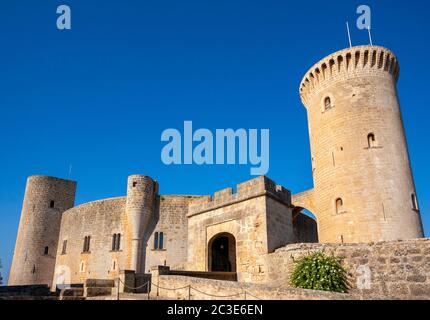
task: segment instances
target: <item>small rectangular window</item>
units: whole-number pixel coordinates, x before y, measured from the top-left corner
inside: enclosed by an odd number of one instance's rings
[[[154,250],[157,250],[159,245],[158,243],[159,239],[159,235],[158,232],[155,232],[154,237]]]
[[[64,240],[63,243],[62,249],[62,253],[61,253],[62,255],[66,254],[67,250],[67,240]]]
[[[116,245],[116,234],[114,234],[112,238],[112,249],[110,250],[115,251]]]
[[[120,250],[121,236],[122,235],[118,233],[117,236],[116,241],[115,250],[118,251]]]
[[[340,214],[344,213],[344,204],[342,199],[341,198],[337,198],[339,199],[336,199],[335,204],[335,212],[336,214]]]
[[[49,248],[47,245],[44,249],[44,254],[45,256],[49,254]]]
[[[134,189],[137,185],[137,182],[133,182],[133,187]]]
[[[84,243],[83,252],[85,253],[90,252],[90,244],[91,238],[90,236],[86,236],[84,239]]]
[[[164,234],[165,233],[161,232],[159,234],[159,248],[157,249],[162,250],[164,249]]]
[[[415,194],[411,194],[411,196],[412,206],[413,210],[417,211],[419,210],[417,200]]]
[[[368,148],[371,149],[371,148],[375,148],[376,145],[376,141],[375,134],[371,133],[369,133],[367,138],[368,142]]]
[[[154,237],[154,250],[163,250],[164,248],[164,233],[162,232],[155,232]]]
[[[55,206],[55,201],[51,200],[50,203],[50,208],[54,208]]]
[[[114,234],[112,238],[112,251],[120,251],[121,234],[117,233],[119,234]]]

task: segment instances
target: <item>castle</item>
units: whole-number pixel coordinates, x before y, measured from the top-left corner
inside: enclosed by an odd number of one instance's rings
[[[235,193],[229,188],[217,192],[212,196],[159,195],[157,182],[148,176],[136,175],[128,177],[127,195],[74,206],[76,182],[44,176],[33,176],[28,178],[9,281],[9,285],[46,284],[54,288],[59,284],[57,273],[67,270],[67,284],[82,284],[88,279],[114,279],[127,271],[136,276],[149,273],[152,266],[165,265],[177,270],[236,273],[238,282],[257,283],[267,281],[267,255],[291,243],[366,243],[384,241],[416,239],[424,236],[399,105],[396,86],[399,75],[399,64],[395,55],[388,49],[377,46],[358,46],[339,51],[321,60],[308,71],[300,85],[300,95],[308,114],[314,185],[314,189],[293,195],[286,189],[264,176],[239,184]],[[316,216],[317,222],[301,212],[306,208]]]

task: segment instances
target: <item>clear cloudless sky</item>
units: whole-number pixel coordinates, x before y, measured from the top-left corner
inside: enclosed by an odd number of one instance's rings
[[[1,0],[0,8],[0,257],[3,263],[2,272],[6,279],[11,263],[27,175],[42,174],[78,180],[77,204],[107,197],[125,195],[127,175],[137,173],[147,174],[160,181],[160,192],[164,194],[208,194],[251,178],[248,166],[231,165],[195,166],[165,166],[159,158],[163,144],[160,140],[161,132],[167,128],[182,128],[184,120],[192,120],[195,128],[270,128],[270,177],[295,193],[312,188],[312,180],[306,112],[300,101],[298,89],[302,77],[311,66],[326,55],[349,46],[344,22],[349,21],[354,45],[368,44],[367,32],[358,30],[355,26],[357,8],[363,1],[341,0],[331,1],[219,0],[215,1],[165,0],[80,1],[76,0]],[[429,18],[430,3],[423,0],[395,1],[379,0],[363,2],[372,8],[372,28],[374,43],[392,49],[399,57],[402,68],[399,84],[399,93],[414,174],[427,237],[430,229],[429,116]],[[56,27],[56,8],[63,3],[72,8],[72,31],[59,31]]]

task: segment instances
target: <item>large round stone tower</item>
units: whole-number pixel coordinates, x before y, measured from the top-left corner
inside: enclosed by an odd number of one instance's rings
[[[126,231],[128,245],[127,258],[127,269],[135,271],[137,273],[143,272],[144,268],[143,263],[144,259],[145,249],[143,245],[144,235],[154,211],[155,201],[158,190],[158,184],[148,176],[140,175],[132,175],[128,177],[128,182],[126,206],[127,232]]]
[[[397,93],[396,85],[399,75],[399,64],[395,55],[388,49],[377,46],[358,46],[339,51],[323,59],[311,68],[305,76],[300,86],[301,99],[307,110],[313,167],[314,189],[309,192],[304,202],[312,204],[310,209],[317,217],[320,242],[365,242],[419,238],[423,236],[420,214],[410,163]]]
[[[30,176],[27,181],[26,189],[12,264],[9,277],[8,285],[20,285],[43,284],[51,285],[54,273],[58,241],[61,223],[62,213],[68,209],[74,206],[76,187],[76,182],[67,180],[44,176]]]

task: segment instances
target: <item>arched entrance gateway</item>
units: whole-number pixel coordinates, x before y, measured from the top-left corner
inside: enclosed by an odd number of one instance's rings
[[[211,238],[208,244],[208,271],[229,272],[236,272],[236,241],[233,235],[229,233],[220,233]]]

